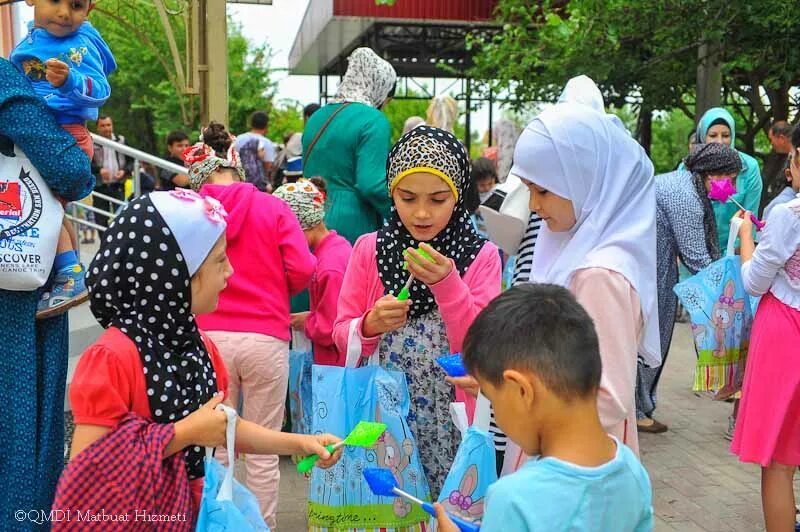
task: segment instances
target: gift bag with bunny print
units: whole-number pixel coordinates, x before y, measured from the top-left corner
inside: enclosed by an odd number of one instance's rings
[[[674,291],[691,318],[691,327],[698,356],[695,374],[694,391],[716,391],[715,399],[724,400],[741,390],[754,313],[753,298],[745,291],[741,274],[741,262],[733,248],[740,223],[735,218],[731,225],[727,254],[690,278],[675,285]]]
[[[390,469],[403,490],[423,500],[430,500],[429,486],[421,465],[417,443],[407,421],[410,405],[410,398],[406,378],[402,372],[386,370],[377,365],[377,355],[361,360],[358,340],[348,348],[347,367],[313,365],[312,372],[311,429],[313,434],[330,433],[345,436],[361,421],[384,422],[388,428],[372,448],[345,447],[339,462],[328,470],[316,468],[312,471],[308,501],[309,530],[320,531],[370,530],[411,532],[428,530],[427,525],[429,517],[419,506],[413,505],[401,498],[374,496],[363,476],[363,469],[376,467]],[[363,362],[368,364],[363,367],[356,367]],[[351,326],[351,342],[354,335]]]
[[[468,520],[480,521],[483,515],[485,498],[490,485],[497,481],[496,460],[493,437],[489,431],[490,408],[488,399],[479,394],[472,426],[468,426],[466,412],[463,403],[451,403],[451,412],[454,421],[462,432],[462,438],[452,466],[437,500],[449,511]]]

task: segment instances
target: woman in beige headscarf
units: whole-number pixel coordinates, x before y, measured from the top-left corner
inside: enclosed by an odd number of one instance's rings
[[[458,118],[458,105],[455,99],[448,95],[441,95],[433,98],[427,110],[427,125],[445,130],[454,134],[454,128]]]

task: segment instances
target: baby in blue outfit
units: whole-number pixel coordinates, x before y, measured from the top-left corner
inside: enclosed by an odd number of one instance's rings
[[[503,477],[488,489],[481,532],[574,531],[646,532],[653,529],[652,489],[647,473],[633,452],[603,429],[596,408],[602,368],[598,340],[592,319],[566,288],[543,284],[523,284],[510,289],[494,300],[478,315],[467,333],[463,347],[464,364],[493,406],[497,425],[531,458],[513,474]],[[441,507],[436,505],[440,532],[458,532]]]
[[[93,6],[93,0],[26,0],[27,5],[34,7],[34,21],[30,24],[28,35],[12,52],[9,61],[30,80],[35,91],[54,113],[59,124],[75,138],[78,144],[91,160],[93,153],[92,139],[86,125],[87,120],[97,120],[98,110],[110,96],[110,86],[107,78],[116,68],[116,63],[107,44],[87,20],[89,12]],[[44,292],[37,311],[37,318],[43,319],[62,313],[85,300],[88,296],[84,281],[85,271],[76,254],[77,237],[71,223],[64,218],[54,266],[55,274],[54,285]]]

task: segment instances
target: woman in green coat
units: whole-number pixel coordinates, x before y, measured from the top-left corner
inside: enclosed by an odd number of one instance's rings
[[[380,110],[393,96],[396,82],[396,74],[392,66],[369,48],[357,48],[348,59],[348,67],[335,98],[309,119],[302,137],[305,177],[321,176],[327,181],[328,201],[325,223],[353,244],[362,235],[377,230],[390,212],[390,201],[385,184],[386,163],[391,144],[391,128],[388,120]],[[329,122],[330,117],[340,109],[336,116]],[[308,149],[316,137],[313,147]],[[324,126],[324,131],[317,135]]]
[[[735,149],[735,122],[731,114],[722,107],[714,107],[705,112],[698,123],[697,132],[697,143],[723,143]],[[738,192],[732,197],[748,210],[752,212],[758,212],[763,185],[758,162],[751,156],[737,150],[742,163],[742,171],[738,174],[735,185]],[[731,218],[735,215],[739,208],[732,200],[725,204],[714,201],[713,205],[718,233],[720,249],[724,251],[727,246]],[[682,162],[678,169],[686,169]]]

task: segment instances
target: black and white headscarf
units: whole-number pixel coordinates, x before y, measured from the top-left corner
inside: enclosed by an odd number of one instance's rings
[[[172,423],[184,418],[209,400],[217,390],[217,376],[191,310],[191,258],[185,258],[177,237],[148,195],[132,201],[108,229],[97,254],[88,269],[87,276],[91,310],[102,327],[117,327],[133,341],[140,353],[152,417],[155,422]],[[187,472],[190,480],[204,476],[202,447],[194,446],[186,449]],[[214,242],[200,242],[214,237],[215,232],[199,230],[194,233],[198,241],[185,243],[210,250]],[[192,219],[191,208],[181,209],[177,210],[195,227],[202,224]]]
[[[692,148],[690,155],[685,158],[684,163],[686,167],[692,174],[692,181],[704,212],[704,231],[707,250],[712,259],[716,260],[721,257],[715,214],[706,189],[705,182],[706,176],[714,174],[730,174],[737,175],[741,171],[742,165],[739,155],[733,148],[721,143],[709,143],[707,144],[695,144]]]
[[[397,77],[394,69],[390,63],[379,56],[370,48],[361,47],[354,50],[348,58],[348,67],[339,85],[338,91],[331,103],[353,102],[368,105],[377,109],[385,102],[395,85]]]
[[[448,224],[429,244],[440,253],[454,261],[459,274],[463,276],[467,271],[486,241],[475,230],[464,204],[464,193],[469,183],[470,161],[463,144],[452,134],[437,128],[421,125],[404,135],[391,150],[387,163],[387,180],[390,194],[399,181],[406,175],[416,172],[428,172],[440,176],[457,194],[456,206]],[[398,294],[410,275],[403,268],[404,261],[403,251],[410,247],[417,248],[421,243],[413,238],[393,206],[391,217],[377,233],[377,258],[379,275],[387,293]],[[413,302],[409,314],[409,318],[421,316],[431,311],[435,306],[434,298],[429,288],[423,282],[413,282],[410,289],[410,298]]]

